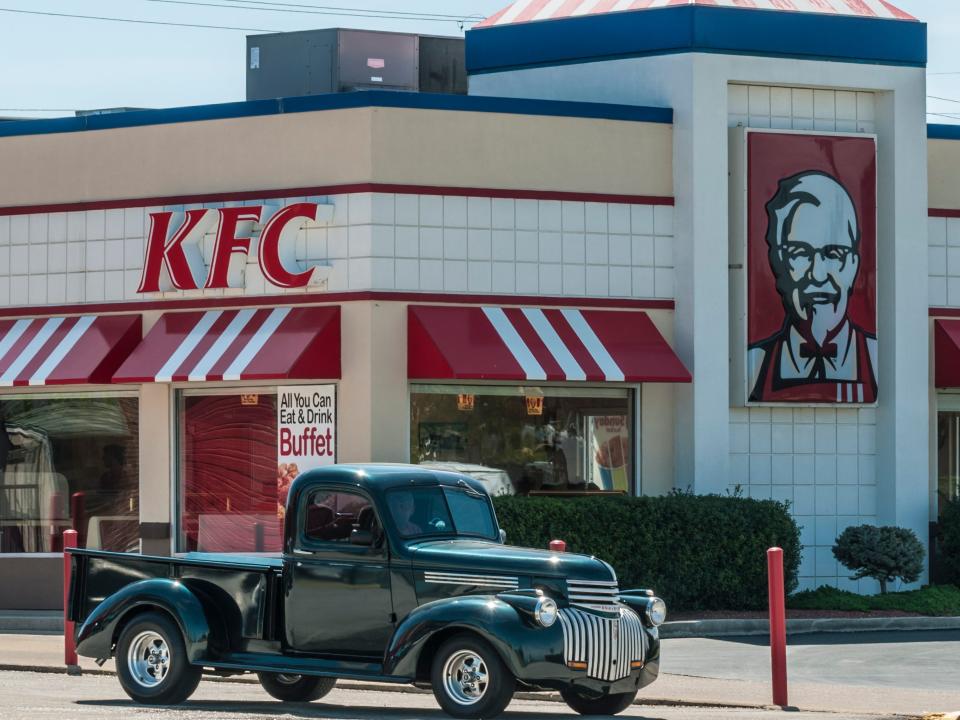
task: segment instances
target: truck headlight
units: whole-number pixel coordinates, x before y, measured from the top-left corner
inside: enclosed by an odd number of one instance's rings
[[[655,627],[662,625],[666,621],[667,611],[666,604],[662,599],[654,597],[648,604],[645,612],[648,621]]]
[[[558,614],[558,610],[556,602],[552,599],[548,597],[541,597],[537,602],[534,611],[534,615],[537,622],[543,627],[547,628],[552,626],[556,621]]]

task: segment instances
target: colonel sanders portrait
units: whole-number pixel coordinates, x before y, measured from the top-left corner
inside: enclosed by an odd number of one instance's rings
[[[861,228],[857,209],[849,192],[837,179],[823,172],[807,171],[781,180],[773,198],[766,204],[768,260],[785,313],[780,331],[749,346],[750,402],[802,401],[852,403],[870,403],[876,401],[877,389],[876,375],[877,337],[853,323],[847,313],[861,264]]]

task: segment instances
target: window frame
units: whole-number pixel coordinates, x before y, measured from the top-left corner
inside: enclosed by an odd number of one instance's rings
[[[64,390],[62,386],[44,386],[31,389],[28,393],[17,388],[17,392],[0,392],[0,401],[33,400],[66,400],[89,399],[132,398],[137,400],[138,423],[142,409],[142,405],[139,391],[134,389],[118,389],[114,386],[94,386],[74,391]],[[26,558],[46,559],[63,557],[63,552],[22,552],[15,553],[0,553],[0,563],[5,559]],[[140,460],[141,444],[141,439],[138,427],[137,440],[138,465]],[[139,504],[140,489],[138,478],[137,491],[138,502]],[[140,541],[140,550],[142,553],[142,535]]]
[[[623,398],[626,402],[630,440],[632,468],[628,480],[628,489],[626,496],[632,497],[641,496],[643,492],[642,411],[643,384],[585,383],[573,384],[555,381],[542,381],[521,383],[491,380],[467,382],[453,380],[449,381],[433,381],[409,382],[407,386],[407,411],[404,416],[406,461],[411,464],[415,464],[411,453],[413,428],[412,421],[413,396],[417,394],[446,395],[469,394],[514,397],[523,397],[530,391],[543,391],[544,396],[596,399],[613,398]],[[598,495],[617,495],[616,491],[599,491]]]
[[[386,556],[386,533],[383,534],[379,545],[353,545],[348,541],[329,541],[312,539],[307,536],[305,527],[308,503],[313,495],[320,491],[356,496],[367,501],[373,511],[376,522],[384,528],[377,506],[370,494],[359,488],[341,486],[334,483],[317,483],[306,488],[301,494],[297,509],[296,536],[293,551],[303,553],[319,553],[335,551],[358,556]]]

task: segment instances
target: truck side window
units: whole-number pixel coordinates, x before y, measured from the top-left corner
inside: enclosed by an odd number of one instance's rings
[[[323,542],[341,542],[349,545],[352,531],[357,530],[373,531],[377,522],[375,513],[369,501],[364,497],[357,494],[335,490],[319,489],[310,493],[307,499],[304,517],[304,534],[307,540]]]

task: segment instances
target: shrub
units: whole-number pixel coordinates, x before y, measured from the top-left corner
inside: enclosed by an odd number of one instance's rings
[[[882,595],[887,593],[887,582],[900,578],[907,583],[915,582],[923,572],[924,549],[913,530],[889,526],[879,527],[870,525],[851,526],[842,532],[832,549],[834,557],[848,569],[855,572],[851,579],[873,578],[879,581]]]
[[[939,535],[940,559],[945,581],[953,584],[960,585],[960,500],[955,500],[944,504],[939,523],[940,531]]]
[[[499,520],[511,545],[546,548],[551,538],[565,539],[568,551],[595,555],[615,567],[621,589],[652,588],[675,610],[762,609],[767,604],[766,550],[773,545],[784,549],[787,592],[796,587],[800,555],[799,530],[785,504],[772,501],[677,493],[661,497],[639,497],[605,496],[566,498],[534,497],[499,497],[494,499]]]
[[[960,616],[960,588],[950,585],[925,587],[919,590],[904,592],[890,592],[885,595],[865,596],[827,586],[822,586],[815,590],[798,593],[787,599],[787,607],[796,610],[822,610],[860,612],[883,611],[899,611],[931,616]]]

